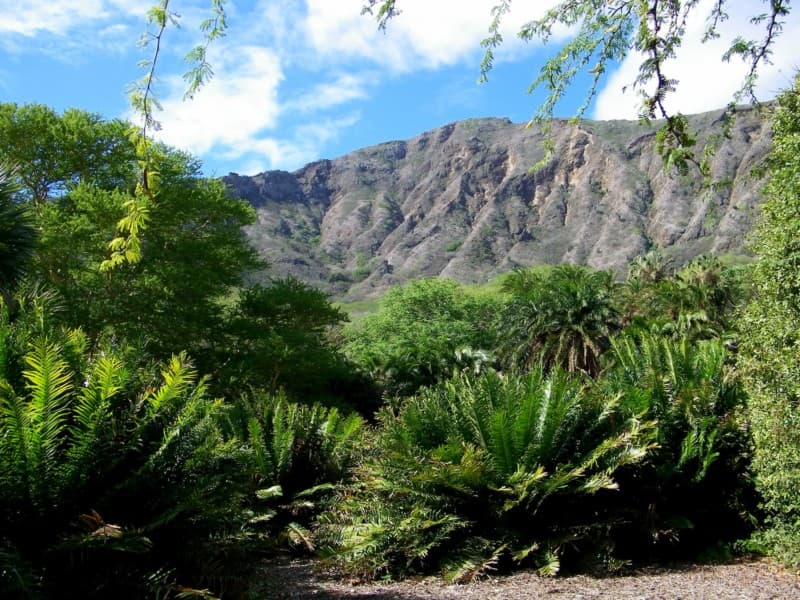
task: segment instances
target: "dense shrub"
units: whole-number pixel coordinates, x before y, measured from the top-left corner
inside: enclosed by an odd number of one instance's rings
[[[492,362],[488,351],[496,346],[496,332],[493,326],[494,317],[500,304],[496,298],[472,294],[463,286],[451,280],[422,279],[391,290],[386,295],[377,314],[366,317],[350,329],[344,350],[355,363],[381,383],[389,395],[410,395],[422,386],[442,380],[461,370],[480,370]]]
[[[467,580],[494,568],[528,562],[551,574],[558,570],[562,560],[599,553],[604,556],[611,522],[596,510],[604,494],[618,494],[614,477],[619,468],[641,461],[649,448],[653,425],[623,414],[616,402],[587,392],[587,382],[556,370],[546,377],[538,369],[525,376],[502,376],[492,371],[478,378],[462,375],[407,400],[397,413],[384,412],[373,455],[359,470],[359,482],[341,493],[333,511],[327,515],[330,537],[338,548],[345,568],[366,577],[397,577],[418,572],[443,571],[449,579]]]
[[[748,413],[754,440],[754,471],[767,515],[767,529],[763,538],[772,552],[794,567],[800,566],[800,346],[797,339],[800,328],[800,147],[800,79],[796,79],[793,87],[781,95],[773,119],[774,141],[767,167],[771,177],[765,189],[765,200],[753,240],[753,248],[759,256],[754,272],[753,298],[742,319],[742,347],[740,367],[745,379],[749,396]]]
[[[335,486],[348,480],[351,468],[363,444],[364,420],[356,414],[342,415],[338,409],[315,404],[307,405],[287,401],[285,396],[254,392],[240,400],[229,415],[228,426],[240,440],[246,441],[251,451],[249,466],[251,477],[247,506],[250,532],[261,536],[268,546],[288,547],[298,551],[312,552],[317,549],[311,525]]]
[[[746,537],[753,526],[756,499],[749,470],[749,437],[741,414],[745,399],[744,390],[733,369],[722,341],[714,340],[691,343],[685,338],[677,341],[659,333],[634,330],[612,340],[611,364],[598,383],[609,394],[617,396],[629,412],[657,422],[657,445],[642,463],[620,474],[619,481],[626,502],[616,540],[619,554],[639,558],[691,558],[717,544]]]
[[[218,590],[235,588],[239,571],[214,568],[221,545],[215,542],[239,528],[238,508],[244,487],[242,450],[235,441],[225,439],[219,426],[223,405],[206,397],[204,385],[185,356],[176,356],[155,372],[131,367],[109,346],[98,353],[88,353],[86,337],[77,329],[29,338],[11,336],[11,326],[5,321],[0,341],[5,359],[0,378],[0,588],[5,593],[71,597],[108,597],[115,594],[130,597],[167,592],[177,584],[214,587]],[[11,346],[23,341],[24,351]]]

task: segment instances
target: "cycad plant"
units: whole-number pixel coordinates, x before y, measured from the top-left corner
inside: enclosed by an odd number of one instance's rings
[[[360,467],[358,484],[341,492],[336,508],[325,516],[330,538],[346,568],[364,577],[396,577],[412,573],[441,571],[452,580],[467,580],[494,569],[528,562],[551,574],[557,572],[563,559],[603,550],[610,525],[601,512],[605,494],[616,494],[615,472],[622,467],[640,462],[649,448],[652,424],[621,415],[616,401],[587,393],[587,381],[556,369],[546,376],[538,369],[524,376],[502,376],[493,371],[476,378],[464,374],[408,400],[397,413],[384,412],[372,457]]]
[[[284,395],[257,391],[241,399],[231,414],[229,422],[239,438],[247,441],[251,451],[251,492],[248,504],[250,531],[267,533],[266,539],[272,545],[287,546],[296,551],[313,552],[317,548],[311,528],[312,522],[321,509],[321,501],[329,496],[335,485],[348,479],[350,469],[363,441],[364,420],[357,414],[342,415],[336,407],[326,407],[317,403],[307,405],[288,401]]]
[[[629,277],[619,294],[625,323],[649,329],[657,329],[677,340],[684,338],[700,340],[724,337],[730,340],[732,336],[732,319],[744,296],[743,267],[725,267],[718,258],[710,255],[703,255],[688,263],[676,272],[653,278],[646,278],[641,274]]]
[[[746,535],[755,503],[748,467],[749,449],[747,434],[739,416],[746,396],[728,361],[724,344],[719,339],[691,343],[686,339],[678,340],[645,330],[635,329],[612,340],[609,366],[600,384],[610,394],[618,395],[628,410],[657,421],[657,447],[635,471],[624,474],[620,480],[631,500],[631,506],[647,506],[647,511],[625,519],[630,525],[621,529],[620,545],[628,547],[628,552],[641,557],[645,551],[667,556],[693,554],[722,541],[729,541]]]
[[[109,348],[90,354],[83,334],[74,330],[32,340],[21,357],[22,367],[0,373],[0,556],[0,591],[76,597],[140,596],[169,589],[176,583],[222,586],[221,579],[213,580],[211,539],[237,527],[238,480],[242,471],[238,444],[224,439],[218,424],[223,406],[205,397],[205,387],[185,356],[175,356],[154,376],[129,367]],[[21,372],[19,382],[5,376]]]

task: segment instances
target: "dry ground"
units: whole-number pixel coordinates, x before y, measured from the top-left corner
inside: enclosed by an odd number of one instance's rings
[[[744,561],[731,564],[691,565],[674,568],[651,567],[633,571],[625,576],[603,577],[578,576],[546,578],[527,572],[504,577],[489,578],[468,585],[448,585],[436,577],[393,583],[352,584],[315,568],[315,563],[307,560],[285,560],[266,565],[264,572],[264,586],[260,599],[294,599],[315,598],[328,600],[354,598],[365,600],[411,600],[446,599],[461,600],[586,599],[650,600],[663,599],[721,600],[734,599],[768,599],[783,600],[800,599],[800,577],[764,561]]]

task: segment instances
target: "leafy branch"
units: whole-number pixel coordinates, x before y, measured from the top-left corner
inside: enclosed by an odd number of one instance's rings
[[[117,222],[117,236],[109,242],[109,258],[100,264],[101,271],[110,271],[125,263],[134,264],[141,260],[142,252],[141,234],[147,229],[151,208],[155,205],[159,186],[159,165],[163,157],[151,138],[151,132],[160,130],[160,124],[154,114],[163,107],[154,93],[157,65],[163,38],[168,26],[179,26],[180,16],[169,8],[170,0],[160,0],[147,12],[147,29],[140,39],[139,46],[143,48],[153,46],[152,58],[140,61],[139,66],[146,69],[145,75],[129,87],[129,101],[134,113],[138,116],[140,125],[131,127],[130,138],[136,153],[140,174],[134,194],[124,205],[127,214]],[[207,58],[207,52],[211,42],[225,36],[227,25],[224,7],[226,0],[211,0],[212,17],[201,21],[200,28],[203,33],[203,41],[189,51],[184,60],[193,67],[183,76],[188,86],[183,99],[191,99],[213,75],[213,70]]]
[[[676,89],[679,81],[667,75],[665,66],[685,40],[687,20],[703,5],[699,0],[562,0],[542,16],[523,25],[517,34],[522,40],[549,42],[556,27],[565,27],[575,32],[554,56],[545,62],[529,89],[529,94],[543,87],[548,93],[529,123],[541,125],[547,133],[557,103],[563,98],[579,74],[584,72],[593,76],[584,100],[576,112],[575,119],[582,117],[597,93],[598,87],[609,65],[622,60],[634,52],[643,55],[638,74],[632,85],[642,96],[640,118],[645,124],[657,119],[665,121],[657,133],[657,148],[667,165],[685,174],[691,164],[706,173],[709,149],[705,149],[703,159],[698,161],[693,149],[696,143],[685,116],[668,110],[666,100]],[[751,18],[751,23],[764,26],[765,36],[759,40],[748,40],[740,36],[734,39],[722,58],[726,61],[737,55],[750,66],[734,102],[744,98],[757,105],[754,88],[760,68],[769,62],[774,44],[782,31],[785,18],[790,12],[791,0],[770,0],[767,11]],[[494,52],[504,41],[500,30],[503,18],[511,9],[512,0],[499,0],[492,10],[487,37],[483,40],[484,56],[480,66],[480,81],[486,81],[494,63]],[[715,0],[706,21],[702,42],[720,38],[719,27],[729,18],[726,9],[732,0]],[[385,30],[389,20],[401,13],[395,0],[366,0],[362,13],[375,15],[380,29]],[[553,149],[553,140],[545,141],[547,161]]]

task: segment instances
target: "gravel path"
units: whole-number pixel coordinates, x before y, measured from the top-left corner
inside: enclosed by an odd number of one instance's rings
[[[355,585],[335,579],[333,575],[316,571],[311,560],[270,563],[264,570],[264,587],[259,598],[282,600],[312,598],[328,600],[352,598],[367,600],[413,600],[436,599],[479,600],[582,599],[655,600],[665,599],[720,600],[734,599],[751,600],[783,600],[800,599],[800,577],[765,562],[753,561],[719,565],[700,565],[669,569],[652,567],[635,571],[625,576],[599,578],[586,576],[543,578],[533,573],[520,573],[505,577],[490,578],[468,585],[449,585],[436,578],[430,578],[393,583],[378,583]]]

